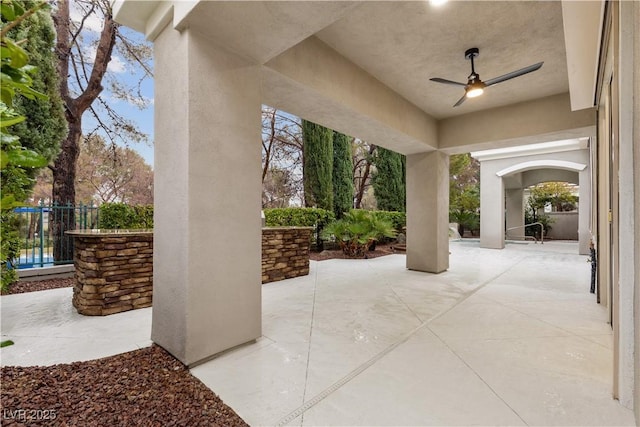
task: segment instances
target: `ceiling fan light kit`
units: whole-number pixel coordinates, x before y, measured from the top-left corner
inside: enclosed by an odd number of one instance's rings
[[[483,94],[485,88],[523,75],[538,70],[543,65],[543,61],[532,65],[483,82],[478,74],[475,70],[474,58],[479,57],[479,49],[475,47],[465,50],[465,58],[471,61],[471,74],[468,76],[466,84],[442,78],[431,78],[430,80],[435,82],[452,85],[460,86],[464,86],[465,94],[453,105],[456,107],[462,104],[466,98],[472,98],[477,97]]]
[[[466,90],[466,97],[468,98],[472,98],[477,97],[483,94],[485,85],[480,81],[467,86],[469,87]]]

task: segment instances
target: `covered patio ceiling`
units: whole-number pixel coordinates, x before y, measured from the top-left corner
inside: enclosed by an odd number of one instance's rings
[[[438,7],[427,1],[308,1],[302,2],[256,1],[145,2],[128,0],[114,2],[116,20],[146,34],[152,40],[169,22],[178,30],[190,29],[206,35],[212,42],[263,66],[263,102],[333,128],[407,154],[438,149],[452,153],[592,135],[595,119],[591,111],[573,112],[593,106],[592,97],[597,71],[593,56],[599,42],[598,25],[603,5],[601,1],[573,3],[556,1],[505,1],[487,2],[453,1]],[[545,62],[540,70],[486,89],[483,95],[454,108],[453,104],[463,95],[463,88],[431,82],[429,78],[440,77],[465,83],[470,71],[470,62],[464,58],[465,49],[479,47],[476,70],[484,81],[539,62]],[[532,126],[523,117],[539,123]]]

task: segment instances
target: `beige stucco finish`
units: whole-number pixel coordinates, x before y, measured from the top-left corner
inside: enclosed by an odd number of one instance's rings
[[[590,109],[571,112],[569,94],[565,93],[535,100],[449,118],[440,121],[438,130],[439,148],[454,153],[491,149],[592,136],[595,132],[595,110]]]
[[[156,96],[164,101],[156,105],[155,177],[155,212],[154,303],[152,339],[170,351],[184,363],[190,365],[219,352],[259,337],[261,333],[261,293],[260,146],[254,143],[258,139],[261,107],[259,67],[214,46],[197,32],[186,30],[180,33],[169,26],[156,38]]]
[[[449,156],[438,151],[428,153],[416,154],[407,156],[406,174],[407,192],[407,268],[420,271],[438,273],[445,271],[449,266],[449,242],[448,231],[449,215],[448,211],[449,201]]]
[[[622,403],[629,407],[635,407],[636,420],[640,419],[640,226],[640,95],[640,18],[640,4],[636,2],[620,2],[620,30],[619,83],[620,87],[619,160],[619,256],[619,337],[620,345],[618,354],[620,399]]]

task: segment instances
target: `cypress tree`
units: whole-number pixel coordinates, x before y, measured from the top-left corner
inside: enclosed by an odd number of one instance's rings
[[[333,130],[302,119],[303,147],[303,176],[305,203],[306,207],[315,207],[333,211],[333,182],[332,178],[333,170]]]
[[[347,135],[334,131],[333,136],[333,192],[334,190],[333,210],[337,219],[341,218],[345,212],[349,212],[353,207],[354,188],[353,181],[353,164],[350,139]]]
[[[50,13],[46,10],[39,10],[14,29],[13,37],[17,40],[26,40],[24,48],[29,55],[29,64],[37,68],[36,72],[32,75],[33,81],[32,89],[47,95],[47,100],[37,99],[31,100],[24,97],[17,97],[14,103],[14,107],[18,112],[26,117],[25,121],[16,125],[12,129],[15,135],[19,136],[21,145],[26,148],[33,150],[50,161],[54,160],[60,150],[60,142],[66,135],[67,129],[62,100],[59,93],[59,81],[56,65],[57,58],[54,53],[55,37],[55,31]],[[28,1],[23,3],[27,9],[36,5],[36,1]],[[28,172],[33,178],[37,173],[37,169],[33,169]]]
[[[388,211],[396,211],[405,212],[406,198],[404,155],[379,147],[374,162],[376,169],[372,177],[372,183],[377,204],[378,209]]]

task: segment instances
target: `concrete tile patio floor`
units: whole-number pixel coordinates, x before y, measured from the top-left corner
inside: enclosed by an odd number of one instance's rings
[[[310,276],[263,285],[263,337],[192,369],[193,373],[252,425],[634,425],[633,413],[611,398],[612,362],[612,337],[606,310],[588,293],[590,268],[574,243],[510,244],[503,251],[480,249],[476,241],[451,242],[451,268],[439,275],[407,271],[403,254],[367,260],[330,260],[312,264]],[[2,338],[16,340],[16,345],[2,349],[2,365],[49,364],[100,357],[149,345],[150,308],[101,318],[86,318],[71,311],[69,289],[2,297]]]

